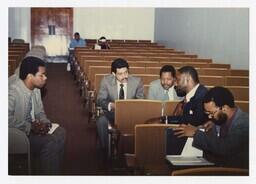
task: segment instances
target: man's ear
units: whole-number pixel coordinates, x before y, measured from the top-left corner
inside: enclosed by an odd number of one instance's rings
[[[225,105],[223,107],[222,105],[222,110],[225,111],[229,108],[227,107],[229,106]]]
[[[28,78],[32,78],[34,76],[32,74],[28,74],[27,77]]]

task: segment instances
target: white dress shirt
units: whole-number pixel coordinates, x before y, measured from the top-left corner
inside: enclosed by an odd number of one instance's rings
[[[124,87],[123,85],[124,95],[124,99],[127,99],[127,83],[123,83]],[[121,86],[120,87],[121,82],[117,81],[117,91],[118,97],[119,99],[119,94]],[[108,111],[109,111],[113,110],[111,108],[111,103],[112,103],[111,101],[108,105]]]
[[[186,102],[189,102],[191,98],[195,95],[196,91],[199,86],[199,82],[189,93],[187,93],[186,97],[185,95]]]

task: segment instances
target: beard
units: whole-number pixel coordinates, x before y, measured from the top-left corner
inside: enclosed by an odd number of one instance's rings
[[[162,85],[163,89],[168,90],[169,90],[170,86],[168,85]]]
[[[217,119],[213,119],[212,121],[217,125],[220,126],[226,123],[227,119],[228,119],[226,114],[221,112],[221,113],[218,114]]]
[[[178,97],[183,97],[187,94],[186,93],[185,89],[181,88],[182,87],[175,86],[174,88]]]

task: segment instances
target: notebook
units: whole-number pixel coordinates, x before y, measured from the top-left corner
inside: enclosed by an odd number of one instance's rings
[[[203,157],[191,156],[172,155],[167,155],[166,158],[172,165],[177,166],[199,166],[214,165],[214,163],[208,161],[204,158]]]
[[[166,158],[172,165],[181,166],[195,166],[210,165],[214,165],[214,163],[208,162],[206,159],[202,158],[203,154],[202,150],[200,150],[192,146],[193,138],[188,138],[184,137],[182,138],[178,138],[175,134],[174,136],[174,132],[172,128],[168,128],[167,130],[166,128]]]
[[[52,134],[56,129],[57,128],[59,127],[59,124],[55,123],[52,123],[52,126],[48,132],[48,134]]]

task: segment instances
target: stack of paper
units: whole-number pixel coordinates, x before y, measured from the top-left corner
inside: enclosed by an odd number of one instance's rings
[[[194,166],[209,165],[213,165],[215,164],[208,161],[202,157],[193,156],[189,156],[173,155],[167,155],[166,158],[172,165],[181,166]]]

